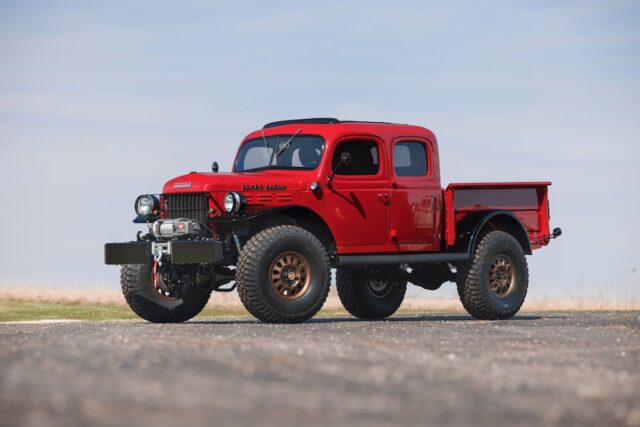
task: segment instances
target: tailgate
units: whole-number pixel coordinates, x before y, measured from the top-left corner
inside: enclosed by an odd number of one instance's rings
[[[533,250],[548,244],[550,234],[549,225],[548,188],[552,182],[506,182],[504,183],[452,183],[445,189],[445,207],[446,211],[445,224],[445,233],[447,246],[452,246],[456,239],[456,225],[467,215],[471,213],[501,209],[513,212],[520,220],[527,231]]]

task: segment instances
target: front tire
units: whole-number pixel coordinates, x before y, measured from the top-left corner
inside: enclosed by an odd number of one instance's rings
[[[528,269],[524,251],[516,239],[511,235],[502,231],[492,231],[484,236],[477,247],[471,262],[457,265],[457,287],[460,300],[469,314],[478,319],[491,320],[508,319],[515,315],[521,307],[525,299],[528,286]]]
[[[405,296],[407,282],[401,280],[391,281],[371,280],[368,269],[362,268],[339,268],[337,272],[337,288],[339,297],[346,310],[355,317],[366,320],[377,320],[386,318],[394,314],[400,306]]]
[[[236,273],[236,284],[241,301],[248,311],[259,320],[270,323],[299,323],[308,320],[318,312],[327,298],[330,286],[330,269],[328,255],[322,243],[311,233],[299,227],[286,225],[268,228],[254,235],[246,244],[239,255]]]
[[[160,294],[153,286],[152,281],[151,265],[135,265],[124,265],[121,270],[121,286],[123,294],[130,308],[141,318],[154,323],[178,323],[186,321],[194,317],[201,312],[206,305],[210,297],[210,293],[195,287],[186,292],[181,299],[170,298]]]

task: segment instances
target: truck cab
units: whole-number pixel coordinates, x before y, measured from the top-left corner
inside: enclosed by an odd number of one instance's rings
[[[301,322],[313,316],[325,301],[331,281],[331,267],[337,270],[336,284],[341,301],[349,312],[362,319],[381,319],[393,314],[401,304],[408,283],[435,290],[448,281],[456,282],[464,307],[477,318],[511,318],[523,303],[529,281],[525,257],[560,234],[559,228],[550,233],[547,197],[549,182],[502,183],[462,183],[441,187],[438,143],[434,134],[425,127],[377,122],[341,121],[330,117],[272,122],[246,136],[240,145],[230,173],[207,172],[182,175],[166,182],[160,195],[142,195],[136,202],[136,222],[147,224],[148,231],[134,242],[106,244],[105,263],[123,265],[122,285],[125,298],[138,314],[150,321],[184,321],[198,313],[214,291],[228,291],[237,288],[242,302],[253,315],[266,322]]]

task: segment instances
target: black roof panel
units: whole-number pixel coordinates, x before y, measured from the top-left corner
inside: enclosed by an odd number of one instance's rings
[[[265,124],[263,127],[263,129],[275,127],[284,125],[293,124],[332,124],[341,122],[335,118],[305,118],[303,119],[298,119],[277,121]]]
[[[309,118],[286,120],[271,122],[264,125],[263,129],[286,125],[293,124],[326,124],[349,123],[358,123],[381,124],[395,124],[388,122],[373,121],[351,120],[339,120],[335,118],[326,118]]]

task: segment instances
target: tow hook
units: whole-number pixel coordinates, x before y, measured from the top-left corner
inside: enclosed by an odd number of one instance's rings
[[[161,261],[163,253],[163,248],[159,245],[155,247],[154,260],[156,263],[161,264]]]
[[[155,246],[155,252],[153,258],[152,275],[152,279],[153,285],[156,289],[160,289],[158,284],[159,272],[159,267],[161,263],[162,253],[162,248],[159,246]]]
[[[554,239],[562,235],[562,229],[558,227],[553,229],[552,233],[549,238],[552,239]]]

